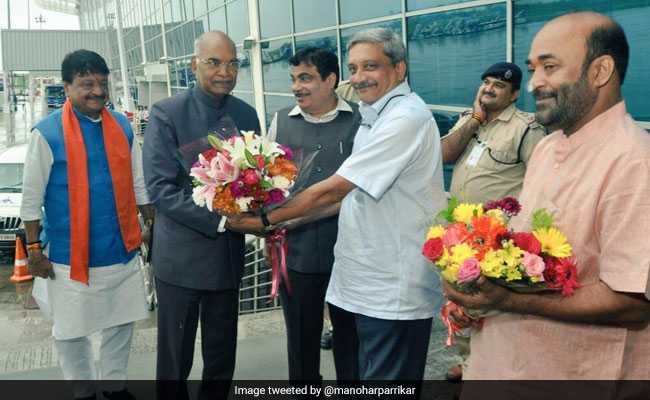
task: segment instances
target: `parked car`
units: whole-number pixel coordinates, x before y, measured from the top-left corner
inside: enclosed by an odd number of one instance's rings
[[[20,236],[24,244],[25,242],[24,227],[19,215],[22,198],[22,182],[24,162],[26,157],[27,148],[26,144],[9,147],[0,154],[0,251],[3,256],[13,256],[15,252],[15,245],[16,237]]]

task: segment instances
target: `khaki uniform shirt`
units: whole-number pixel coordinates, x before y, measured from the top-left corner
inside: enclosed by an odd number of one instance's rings
[[[645,294],[650,300],[650,153],[650,135],[636,125],[626,110],[624,102],[619,102],[567,138],[560,130],[548,136],[540,143],[530,161],[521,196],[522,212],[512,220],[513,230],[530,230],[531,216],[535,209],[544,208],[553,213],[558,227],[567,237],[577,258],[578,282],[584,289],[601,281],[617,292]],[[470,380],[495,379],[513,380],[518,379],[579,379],[600,380],[633,379],[650,380],[650,325],[636,330],[622,327],[563,322],[525,314],[500,313],[486,318],[482,329],[472,332],[470,364],[462,376]],[[529,397],[518,394],[517,399]]]
[[[545,129],[535,121],[534,115],[516,109],[515,105],[511,104],[494,120],[480,126],[475,137],[471,139],[466,148],[457,161],[452,178],[450,191],[451,195],[465,202],[480,203],[492,200],[497,200],[506,196],[518,196],[521,189],[527,163],[535,146],[545,135]],[[452,135],[471,118],[471,114],[462,116],[447,136]],[[487,146],[480,152],[479,159],[473,159],[483,145]],[[523,137],[528,127],[528,133]]]
[[[360,100],[357,94],[349,80],[339,82],[338,86],[336,90],[337,95],[345,100],[355,103],[358,103]]]

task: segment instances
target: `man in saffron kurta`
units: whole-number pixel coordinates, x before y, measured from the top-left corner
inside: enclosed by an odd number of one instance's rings
[[[54,323],[53,334],[64,378],[68,380],[112,380],[111,385],[105,385],[104,398],[130,399],[124,387],[134,321],[147,317],[142,279],[135,255],[141,240],[136,204],[146,205],[149,201],[145,190],[139,147],[125,116],[105,110],[109,70],[101,56],[91,51],[79,50],[67,55],[62,64],[62,75],[68,99],[63,108],[43,119],[33,128],[25,164],[23,197],[21,216],[25,222],[28,252],[28,263],[31,273],[37,276],[34,293],[42,308],[49,310]],[[88,336],[96,331],[102,334],[98,372],[95,365]],[[95,398],[95,388],[87,384],[75,386],[76,398]],[[39,239],[39,226],[42,219],[43,232]]]
[[[528,167],[521,196],[522,212],[513,222],[514,230],[529,230],[533,211],[542,207],[551,212],[559,229],[565,233],[577,257],[579,287],[570,298],[552,294],[517,294],[483,281],[477,295],[463,295],[447,285],[446,290],[453,301],[468,307],[499,310],[503,312],[486,319],[483,329],[473,334],[467,379],[593,379],[650,379],[650,212],[650,136],[635,123],[627,112],[620,90],[625,74],[629,51],[623,29],[611,19],[597,13],[577,13],[563,16],[548,23],[534,38],[528,61],[531,74],[529,86],[537,101],[537,120],[555,132],[539,142]],[[532,393],[511,391],[515,398],[530,398]]]

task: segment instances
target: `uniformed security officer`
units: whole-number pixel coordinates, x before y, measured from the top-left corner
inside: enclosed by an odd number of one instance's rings
[[[456,162],[452,178],[450,194],[464,202],[480,203],[509,196],[517,196],[521,190],[527,162],[536,144],[545,134],[544,128],[536,122],[533,114],[518,110],[514,104],[519,96],[522,74],[520,68],[513,63],[501,62],[491,66],[481,76],[482,82],[475,99],[472,110],[464,113],[456,124],[442,140],[443,162],[448,163]]]
[[[458,122],[442,140],[443,162],[448,163],[456,162],[451,183],[450,194],[463,202],[483,203],[509,196],[517,197],[521,191],[527,163],[535,146],[545,135],[545,129],[535,121],[534,115],[517,109],[514,104],[519,96],[522,76],[520,68],[513,63],[501,62],[491,66],[481,75],[482,83],[478,90],[472,110],[463,113]],[[457,335],[455,343],[464,362],[469,355],[469,339],[461,335]],[[447,380],[459,380],[462,374],[462,367],[454,364],[447,373]]]

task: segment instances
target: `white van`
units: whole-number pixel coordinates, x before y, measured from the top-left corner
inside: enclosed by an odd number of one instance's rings
[[[22,183],[24,162],[26,157],[27,147],[26,143],[7,148],[0,153],[0,251],[5,255],[13,257],[15,250],[15,241],[18,234],[24,242],[24,228],[21,220],[19,216],[22,197]]]

